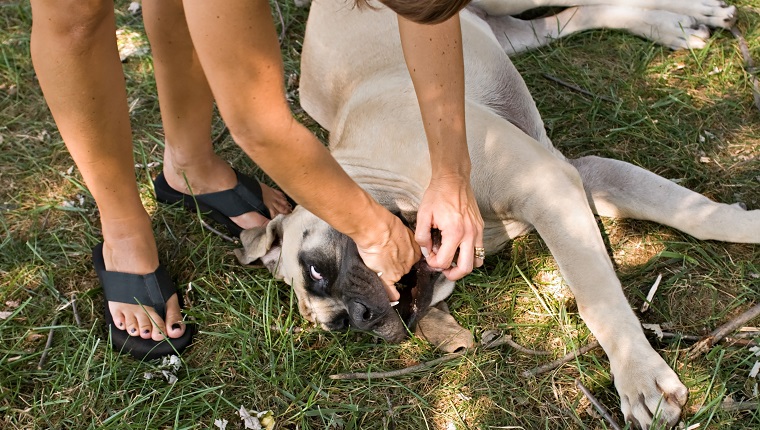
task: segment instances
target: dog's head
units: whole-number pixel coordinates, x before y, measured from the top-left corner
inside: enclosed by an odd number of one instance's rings
[[[311,213],[299,206],[289,215],[275,217],[267,226],[244,231],[240,236],[244,248],[235,251],[242,264],[264,264],[276,278],[281,279],[292,287],[298,299],[299,310],[302,316],[328,330],[342,330],[350,328],[372,332],[390,342],[399,342],[406,338],[409,331],[434,303],[442,299],[441,295],[449,295],[453,284],[439,272],[432,270],[422,259],[397,285],[402,298],[395,307],[391,306],[384,288],[378,276],[363,264],[354,242]]]

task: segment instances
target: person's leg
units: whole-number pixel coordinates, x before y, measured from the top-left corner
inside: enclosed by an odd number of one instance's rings
[[[166,142],[163,171],[168,184],[175,190],[185,193],[201,194],[231,189],[237,184],[236,176],[230,165],[214,153],[210,135],[214,100],[190,37],[181,0],[145,0],[143,4],[143,17],[153,54],[155,72]],[[290,207],[283,193],[262,184],[262,199],[274,217],[279,213],[290,213]],[[242,228],[250,228],[264,224],[269,220],[257,212],[250,212],[231,219]]]
[[[149,217],[142,205],[136,185],[129,118],[124,78],[116,46],[113,1],[90,1],[32,0],[33,23],[31,41],[32,60],[44,95],[64,141],[96,202],[100,213],[104,241],[103,254],[107,270],[139,274],[151,273],[158,267],[158,255]],[[160,340],[164,337],[140,306],[110,302],[109,307],[117,327],[133,335]],[[176,295],[167,302],[166,324],[149,308],[150,317],[171,337],[180,337],[185,330]]]

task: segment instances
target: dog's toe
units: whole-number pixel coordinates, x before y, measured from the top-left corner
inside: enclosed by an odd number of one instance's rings
[[[660,357],[653,354],[650,361],[641,356],[629,361],[621,374],[616,375],[615,384],[621,399],[621,409],[627,421],[638,428],[650,428],[654,424],[657,428],[675,426],[680,418],[681,410],[688,397],[688,390],[681,382],[676,374]]]

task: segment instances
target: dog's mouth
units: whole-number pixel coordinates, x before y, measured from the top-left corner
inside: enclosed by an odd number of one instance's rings
[[[435,282],[441,273],[432,269],[423,258],[412,267],[411,271],[402,277],[397,284],[400,295],[399,303],[394,308],[408,328],[412,329],[416,323],[428,310],[432,301]]]

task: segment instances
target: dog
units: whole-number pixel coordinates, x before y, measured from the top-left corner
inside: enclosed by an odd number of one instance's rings
[[[660,423],[676,424],[689,391],[650,344],[625,297],[593,215],[654,221],[680,230],[699,239],[760,244],[760,211],[716,202],[646,170],[621,161],[593,156],[567,160],[551,143],[530,93],[508,56],[522,35],[505,31],[505,17],[492,15],[499,4],[508,10],[516,1],[480,1],[461,11],[466,81],[467,138],[472,162],[471,182],[484,220],[484,244],[487,253],[498,252],[512,239],[535,229],[548,247],[576,300],[579,313],[607,354],[625,420],[647,429],[656,417]],[[380,203],[412,226],[420,199],[430,179],[429,155],[417,101],[400,46],[395,15],[386,9],[355,8],[345,0],[318,0],[311,5],[302,54],[301,103],[306,112],[330,133],[329,149],[348,174]],[[401,302],[393,308],[377,276],[363,264],[352,241],[300,206],[290,214],[276,217],[265,227],[243,231],[237,256],[242,264],[261,264],[294,289],[302,316],[330,331],[351,328],[370,331],[393,343],[405,339],[410,328],[424,323],[430,314],[446,313],[443,304],[455,285],[421,261],[401,281]],[[719,11],[727,12],[720,2],[702,0]],[[693,1],[672,0],[669,6],[689,4]],[[660,3],[628,0],[617,3]],[[641,8],[642,17],[652,13]]]

